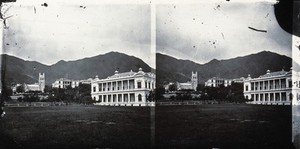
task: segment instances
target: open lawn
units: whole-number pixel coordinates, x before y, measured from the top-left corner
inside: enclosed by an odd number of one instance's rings
[[[8,107],[5,109],[6,113],[5,117],[1,121],[0,148],[52,148],[145,148],[150,147],[150,107],[111,107],[89,106],[51,106],[49,107]]]
[[[291,139],[291,106],[276,106],[256,105],[234,104],[214,104],[210,105],[191,105],[155,106],[155,117],[150,115],[151,111],[150,107],[113,107],[73,105],[65,106],[33,107],[5,107],[6,115],[1,121],[0,144],[0,149],[11,148],[150,148],[152,143],[157,148],[254,148],[262,149],[263,148],[274,148],[287,149],[292,148]],[[156,130],[151,132],[151,128]]]
[[[241,149],[248,148],[267,149],[271,148],[286,149],[293,148],[291,142],[291,106],[277,106],[234,104],[213,104],[215,105],[164,106],[158,106],[156,107],[155,136],[157,148],[237,148]]]

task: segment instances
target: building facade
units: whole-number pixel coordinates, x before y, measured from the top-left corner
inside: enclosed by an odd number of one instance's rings
[[[38,82],[39,83],[29,84],[25,84],[24,82],[24,88],[25,92],[34,91],[39,91],[44,92],[45,86],[45,73],[39,73]]]
[[[95,105],[99,105],[122,106],[154,106],[154,102],[150,102],[147,98],[149,97],[150,92],[154,90],[156,84],[155,78],[155,74],[150,72],[146,73],[140,68],[138,72],[133,72],[133,71],[121,73],[120,74],[117,70],[114,75],[110,76],[105,79],[99,79],[96,75],[96,78],[92,80],[91,85],[91,95],[93,100],[96,101]]]
[[[78,87],[80,83],[85,84],[90,84],[92,79],[91,78],[86,80],[74,80],[62,78],[61,78],[57,80],[53,83],[52,84],[52,88],[61,88],[65,89],[70,86],[72,88]]]
[[[292,80],[292,70],[288,72],[283,70],[275,72],[270,72],[268,69],[267,73],[257,78],[251,78],[250,75],[244,81],[244,94],[245,98],[251,100],[250,104],[258,104],[279,105],[291,105],[292,101],[294,100],[298,100],[299,98],[299,94],[293,94],[294,91],[299,91],[300,88],[299,83],[299,73],[294,72],[295,78],[294,76]]]
[[[180,90],[192,90],[196,91],[197,89],[198,81],[198,77],[197,72],[193,73],[195,72],[192,72],[191,81],[183,83],[177,83],[177,89]]]
[[[231,85],[232,81],[233,80],[227,79],[226,79],[218,77],[214,77],[209,79],[205,82],[205,86],[210,87],[219,87],[220,85],[224,85],[226,87]]]

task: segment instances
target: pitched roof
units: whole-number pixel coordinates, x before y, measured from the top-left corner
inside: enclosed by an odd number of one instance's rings
[[[288,74],[289,72],[282,70],[283,71],[279,71],[273,72],[267,71],[267,73],[263,75],[262,75],[258,78],[270,77],[284,75]]]

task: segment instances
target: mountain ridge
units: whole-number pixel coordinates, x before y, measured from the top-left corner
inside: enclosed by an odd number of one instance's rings
[[[31,61],[27,61],[17,57],[6,54],[1,54],[2,68],[2,73],[1,78],[4,78],[2,82],[3,83],[8,86],[18,83],[33,83],[37,82],[39,72],[45,73],[46,77],[46,84],[51,85],[56,79],[63,78],[67,78],[76,80],[80,80],[84,79],[93,78],[97,75],[101,78],[105,78],[110,75],[114,74],[115,70],[119,70],[120,72],[124,72],[132,70],[137,72],[139,68],[143,68],[143,70],[149,72],[154,70],[150,66],[140,59],[136,57],[117,52],[110,52],[105,54],[100,54],[96,56],[92,57],[84,58],[76,60],[68,61],[61,60],[56,63],[51,65],[47,65],[37,62]]]
[[[160,67],[157,67],[156,71],[157,81],[158,84],[164,84],[170,82],[185,82],[190,80],[192,70],[198,72],[198,83],[202,84],[210,78],[217,76],[230,79],[243,77],[247,77],[249,73],[253,77],[257,77],[260,75],[265,74],[267,70],[275,71],[279,71],[283,69],[287,71],[292,67],[292,58],[272,52],[268,51],[262,51],[260,52],[251,54],[244,56],[240,56],[233,58],[222,60],[213,59],[205,64],[201,64],[194,62],[187,62],[187,61],[175,58],[174,57],[159,53],[156,54],[156,59]],[[185,76],[179,75],[178,76],[179,72],[185,74]],[[175,65],[180,67],[172,67]],[[297,65],[297,69],[299,69],[299,65]],[[184,66],[186,68],[180,68]]]

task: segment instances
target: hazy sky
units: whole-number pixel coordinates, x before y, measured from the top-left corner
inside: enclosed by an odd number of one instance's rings
[[[156,25],[157,33],[156,35],[157,39],[156,44],[157,52],[167,54],[182,59],[189,59],[199,63],[205,63],[215,58],[218,59],[227,59],[239,56],[243,56],[265,50],[274,52],[291,57],[292,36],[288,33],[281,29],[276,20],[274,13],[273,3],[269,2],[259,1],[254,2],[244,1],[235,2],[233,1],[214,1],[209,3],[183,4],[161,4],[156,7],[157,16]],[[262,32],[251,30],[250,27],[261,30],[265,30],[268,32]]]
[[[17,0],[5,15],[14,15],[6,21],[10,29],[4,29],[4,52],[27,60],[34,60],[46,64],[53,64],[61,60],[75,60],[115,51],[135,56],[140,58],[155,69],[155,63],[152,59],[150,50],[151,46],[151,26],[150,21],[151,13],[149,4],[134,4],[118,3],[112,4],[94,1],[86,1],[48,0]],[[47,7],[41,4],[47,2]]]
[[[151,43],[151,38],[156,40],[156,48],[157,52],[164,53],[182,59],[189,59],[199,63],[205,63],[213,59],[226,59],[250,54],[265,50],[279,53],[284,55],[291,56],[292,40],[291,35],[280,28],[274,15],[274,9],[273,5],[276,0],[212,0],[208,2],[196,0],[189,0],[185,1],[177,0],[162,0],[158,1],[136,0],[129,0],[125,1],[115,0],[108,1],[102,0],[74,0],[71,2],[67,0],[17,0],[5,15],[7,16],[14,15],[6,21],[10,29],[4,29],[4,52],[28,60],[34,60],[50,65],[62,60],[74,60],[106,53],[111,51],[115,51],[138,57],[155,69],[155,59]],[[252,30],[249,27],[267,31],[266,33]],[[156,31],[156,35],[151,37],[152,30]],[[151,12],[155,19],[151,21]],[[41,6],[46,2],[48,6]]]

